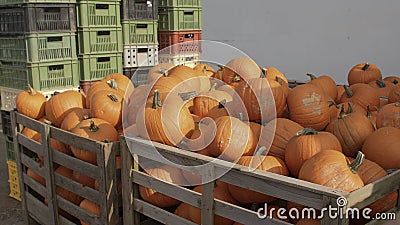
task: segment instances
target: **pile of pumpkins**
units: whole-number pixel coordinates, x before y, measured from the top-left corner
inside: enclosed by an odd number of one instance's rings
[[[122,127],[121,110],[125,93],[132,85],[130,79],[121,74],[111,74],[101,80],[93,83],[90,89],[86,94],[79,91],[71,90],[65,91],[61,93],[57,93],[49,99],[29,86],[27,90],[18,94],[16,98],[16,108],[18,112],[29,117],[62,129],[80,136],[94,140],[111,142],[118,141]],[[80,149],[79,146],[69,146],[55,139],[50,138],[50,146],[52,149],[77,158],[97,166],[97,154]],[[101,207],[95,203],[57,185],[56,194],[78,206],[100,217]],[[94,178],[89,177],[80,171],[74,171],[69,168],[54,163],[54,172],[80,183],[84,186],[99,190],[99,185]],[[25,136],[41,143],[43,138],[40,133],[26,127],[20,132]],[[28,167],[27,175],[42,185],[46,187],[46,180]],[[77,220],[76,218],[59,208],[59,213],[65,217],[73,221]],[[42,155],[37,156],[40,166],[44,166],[44,160]],[[116,159],[116,169],[121,169],[120,158],[119,155]],[[123,190],[120,182],[117,187],[120,193]],[[47,198],[43,201],[47,206]],[[84,221],[80,221],[84,225],[88,224]]]
[[[349,70],[347,86],[337,85],[331,77],[306,74],[311,78],[308,83],[291,88],[286,76],[275,67],[261,68],[250,58],[235,58],[219,68],[206,64],[200,64],[193,68],[163,63],[152,68],[148,75],[148,84],[134,87],[128,78],[118,74],[110,75],[92,85],[88,92],[84,94],[74,91],[63,92],[47,100],[31,89],[20,94],[17,99],[17,111],[32,118],[49,121],[56,126],[82,136],[97,140],[117,141],[119,134],[140,137],[164,144],[177,147],[210,157],[214,157],[261,170],[292,177],[348,192],[354,191],[387,175],[386,170],[400,168],[400,78],[393,76],[383,78],[377,65],[366,63],[357,65]],[[253,204],[268,203],[268,207],[277,208],[280,201],[273,197],[217,181],[214,191],[215,198],[246,207]],[[201,224],[201,210],[151,189],[140,186],[140,195],[146,201],[160,207],[176,207],[176,214],[197,224]],[[164,181],[178,184],[187,184],[196,179],[193,174],[166,165],[161,167],[149,169],[145,172]],[[52,148],[96,165],[96,158],[91,154],[73,147],[63,146],[54,139]],[[368,206],[373,210],[372,214],[388,210],[396,205],[398,193],[394,192]],[[59,173],[93,188],[96,181],[59,166]],[[87,200],[72,197],[71,201],[99,216],[99,207]],[[215,224],[239,224],[227,218],[215,216]],[[290,219],[286,221],[301,224],[321,223],[317,221]],[[287,210],[305,207],[293,202],[286,202]],[[57,192],[63,197],[71,194],[59,186]],[[35,139],[29,132],[24,130],[23,134]],[[201,186],[196,186],[193,190],[201,193]],[[365,221],[360,220],[352,223],[362,225]]]

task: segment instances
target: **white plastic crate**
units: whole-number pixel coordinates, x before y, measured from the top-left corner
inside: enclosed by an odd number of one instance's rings
[[[171,63],[175,65],[184,65],[192,68],[199,64],[200,64],[201,56],[200,52],[195,54],[160,54],[159,57],[159,62],[162,63]]]
[[[124,45],[123,58],[124,56],[124,68],[128,68],[148,66],[153,66],[157,65],[159,60],[158,57],[158,45]]]
[[[1,110],[11,111],[16,108],[16,96],[23,90],[8,88],[4,87],[0,87],[1,91]],[[69,90],[79,90],[79,88],[77,87],[76,88],[60,89],[62,90],[57,89],[49,91],[41,92],[42,94],[46,96],[47,99],[51,98],[54,94],[54,92],[61,92]]]

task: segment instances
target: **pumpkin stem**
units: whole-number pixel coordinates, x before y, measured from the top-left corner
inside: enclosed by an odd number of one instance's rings
[[[317,79],[317,78],[314,74],[308,73],[306,73],[307,77],[308,75],[312,81],[313,80]]]
[[[365,155],[360,151],[359,150],[355,160],[349,165],[348,165],[349,167],[352,172],[352,173],[356,174],[358,170],[363,163],[365,159]]]
[[[267,68],[262,68],[260,78],[266,78],[267,72]]]
[[[282,78],[277,76],[276,79],[276,80],[282,87],[283,83],[283,79]]]
[[[92,120],[91,119],[90,124],[89,131],[93,132],[97,132],[99,129],[99,127],[95,125],[94,121]]]
[[[354,112],[352,104],[349,102],[348,103],[348,109],[346,114],[349,114]]]
[[[110,98],[112,102],[118,102],[118,100],[117,96],[116,96],[113,94],[109,94],[106,96]]]
[[[262,156],[263,154],[267,149],[265,146],[261,146],[255,151],[254,156]]]
[[[162,106],[159,94],[159,91],[157,90],[155,90],[154,93],[152,107],[154,109],[160,108]]]
[[[376,82],[379,88],[385,88],[386,87],[385,83],[381,80],[376,80]]]
[[[393,80],[393,84],[397,85],[399,82],[398,80]]]
[[[348,98],[354,97],[352,96],[354,95],[352,91],[350,90],[348,85],[344,85],[345,92]]]
[[[338,104],[334,101],[330,100],[332,101],[328,101],[329,107],[334,106],[338,109],[340,108]]]
[[[36,95],[37,92],[33,89],[29,83],[27,84],[28,90],[27,91],[31,96]]]
[[[367,107],[367,115],[365,115],[369,118],[372,118],[372,115],[369,104]]]
[[[362,68],[363,71],[365,71],[369,69],[370,65],[368,62],[366,63],[365,64]]]
[[[342,119],[347,116],[346,115],[344,108],[344,104],[343,106],[342,104],[341,109],[338,119]]]
[[[169,73],[168,69],[164,68],[160,68],[159,70],[160,74],[161,72],[163,76],[167,77],[169,74]]]
[[[195,91],[189,91],[191,92],[180,93],[178,94],[181,98],[183,101],[187,101],[198,96],[198,93]]]
[[[224,99],[220,101],[218,107],[219,108],[225,108],[226,103],[226,99]]]
[[[115,80],[113,79],[111,79],[105,82],[112,88],[112,89],[117,90],[117,84]]]
[[[240,80],[240,76],[239,75],[235,75],[231,80],[231,82],[239,82]]]
[[[223,65],[217,64],[217,66],[219,69],[223,69],[225,67]]]
[[[307,135],[317,135],[318,133],[315,129],[311,128],[305,128],[301,130],[296,133],[296,137]]]
[[[243,113],[239,113],[238,115],[240,120],[243,121]]]

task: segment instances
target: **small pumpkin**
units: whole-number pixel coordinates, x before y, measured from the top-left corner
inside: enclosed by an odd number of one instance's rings
[[[208,152],[213,156],[230,161],[235,161],[239,159],[242,155],[253,155],[255,148],[254,139],[254,135],[249,125],[241,120],[234,117],[227,116],[223,116],[215,119],[216,129],[215,131],[213,126],[207,126],[205,133],[209,135],[215,134],[211,143],[207,148]]]
[[[318,131],[322,130],[326,127],[330,120],[330,111],[328,99],[325,93],[323,92],[314,85],[310,84],[303,84],[295,87],[289,94],[287,98],[287,103],[290,113],[290,119],[296,122],[305,127],[310,127]]]
[[[288,176],[289,172],[284,162],[280,159],[276,157],[270,156],[265,156],[261,155],[259,156],[244,156],[240,158],[237,164],[248,167],[260,170],[274,173],[286,176]],[[243,188],[234,185],[228,184],[228,189],[231,194],[238,202],[242,204],[271,202],[275,200],[275,197],[270,196]]]
[[[366,139],[362,148],[362,152],[365,154],[366,158],[376,163],[386,170],[391,169],[396,169],[400,168],[400,156],[399,152],[400,148],[400,129],[393,127],[383,127],[370,134]]]
[[[338,90],[335,82],[330,76],[326,75],[321,76],[317,77],[314,75],[310,73],[306,73],[308,74],[306,75],[310,77],[310,81],[308,83],[315,85],[316,87],[320,89],[329,96],[332,100],[336,100],[338,94]]]
[[[372,111],[376,111],[376,108],[380,106],[380,101],[378,93],[372,87],[367,84],[363,84],[361,83],[359,84],[355,84],[349,87],[346,85],[344,86],[345,92],[342,96],[340,102],[340,103],[347,102],[353,102],[358,104],[364,108],[366,110],[369,105]]]
[[[119,140],[117,130],[110,124],[106,121],[97,118],[93,118],[88,120],[84,120],[77,125],[71,132],[77,135],[94,140],[99,141],[108,141],[113,142]],[[79,150],[79,146],[70,146],[71,150],[74,156],[77,158],[95,165],[97,165],[97,157],[95,153],[80,149]]]
[[[72,110],[68,113],[68,114],[64,119],[60,127],[62,129],[67,131],[71,131],[78,124],[85,119],[88,119],[90,114],[90,110],[88,109],[76,108]]]
[[[194,98],[193,103],[193,113],[198,116],[201,119],[211,110],[214,108],[219,107],[219,103],[224,100],[227,102],[233,101],[231,95],[223,91],[221,91],[215,90],[215,86],[208,91],[199,93],[199,95]]]
[[[94,216],[100,217],[101,213],[101,209],[99,205],[87,199],[85,199],[80,203],[79,207],[83,209],[90,213],[96,215]],[[84,225],[90,225],[90,224],[85,222],[82,220],[80,220],[81,224]]]
[[[355,157],[357,153],[361,148],[365,140],[369,135],[373,133],[374,129],[372,124],[366,116],[359,113],[344,113],[344,107],[342,107],[340,115],[338,118],[330,122],[328,126],[326,127],[326,131],[330,132],[336,136],[341,144],[343,152],[346,156]]]
[[[285,160],[285,151],[287,144],[292,137],[296,136],[297,132],[303,129],[301,125],[295,122],[288,119],[282,118],[278,118],[271,121],[264,126],[261,131],[261,135],[259,139],[258,146],[261,147],[265,147],[268,151],[268,155],[276,157],[282,159],[280,160]]]
[[[250,58],[246,58],[242,57],[244,58],[236,58],[231,60],[223,67],[222,78],[223,81],[228,84],[236,87],[239,83],[239,81],[244,80],[246,81],[251,79],[260,77],[261,71],[261,70],[255,61]]]
[[[380,69],[374,64],[370,63],[365,63],[356,65],[352,68],[350,70],[348,74],[348,82],[350,86],[357,83],[361,83],[368,84],[369,82],[382,79],[382,75]]]
[[[94,118],[98,118],[104,120],[108,122],[115,127],[120,127],[122,123],[122,108],[123,96],[117,92],[109,91],[103,90],[105,91],[99,91],[95,93],[92,97],[91,102],[90,112],[90,116]]]
[[[44,116],[45,114],[45,107],[47,100],[45,96],[39,92],[35,91],[29,84],[28,86],[28,90],[20,92],[16,97],[16,98],[15,102],[17,111],[22,114],[29,117],[34,119],[38,119]]]
[[[64,119],[70,112],[76,108],[80,108],[83,109],[84,103],[84,98],[78,91],[69,90],[64,92],[57,94],[49,99],[49,100],[46,104],[45,111],[46,117],[54,126],[60,127]]]
[[[363,181],[357,173],[358,169],[363,162],[364,156],[360,151],[358,154],[356,159],[352,164],[348,164],[346,157],[341,152],[334,150],[325,150],[318,153],[303,163],[303,165],[300,170],[298,178],[307,181],[343,191],[351,192],[360,188],[364,186]]]
[[[119,92],[123,97],[125,94],[125,92],[121,89],[119,87],[116,81],[112,79],[107,82],[103,82],[99,81],[92,84],[92,85],[86,94],[86,98],[85,103],[86,101],[86,105],[89,109],[91,106],[91,102],[92,96],[98,92],[98,91],[102,91],[106,90],[108,91]],[[129,91],[132,92],[134,91],[134,87],[133,90],[130,88],[129,87]]]
[[[318,132],[311,128],[304,128],[296,133],[296,136],[290,139],[285,149],[285,161],[292,175],[297,177],[301,167],[305,161],[313,156],[319,152],[325,150],[336,150],[342,153],[342,148],[340,143],[338,139],[331,133],[327,132]]]

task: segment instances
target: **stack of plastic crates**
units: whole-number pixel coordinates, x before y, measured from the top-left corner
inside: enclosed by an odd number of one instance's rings
[[[110,74],[117,73],[122,73],[122,37],[121,14],[120,0],[78,0],[77,5],[78,37],[78,56],[80,63],[81,87],[88,85],[88,83],[99,80]]]
[[[2,102],[2,109],[7,110],[12,110],[15,106],[15,96],[21,91],[26,89],[29,83],[34,89],[44,92],[74,88],[78,87],[79,83],[78,65],[76,47],[76,16],[75,3],[70,1],[66,1],[39,3],[30,3],[29,1],[13,0],[2,0],[0,6],[0,79]]]
[[[202,4],[201,0],[159,0],[159,28],[158,35],[160,52],[159,57],[159,61],[165,63],[171,63],[177,65],[185,65],[193,67],[200,61],[201,51],[202,27]]]
[[[151,67],[158,64],[158,42],[157,38],[158,22],[158,0],[122,0],[122,16],[123,38],[123,54],[124,74],[130,78],[135,86],[147,83],[147,73]]]

